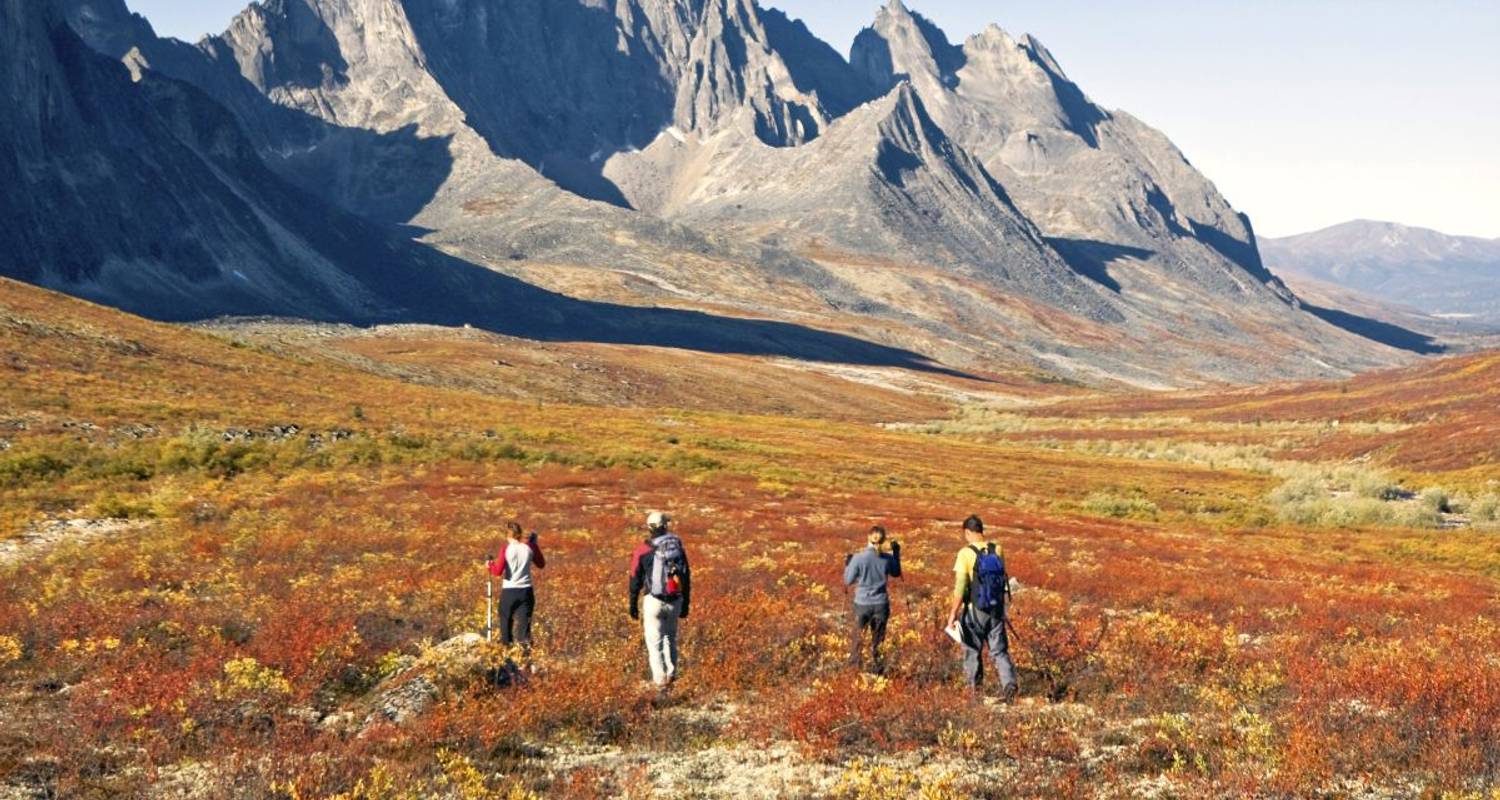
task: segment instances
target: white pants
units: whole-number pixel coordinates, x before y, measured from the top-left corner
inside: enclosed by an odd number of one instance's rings
[[[648,594],[642,598],[641,616],[643,624],[644,634],[653,681],[659,687],[666,687],[676,676],[678,660],[678,623],[681,605],[680,599],[667,603]]]

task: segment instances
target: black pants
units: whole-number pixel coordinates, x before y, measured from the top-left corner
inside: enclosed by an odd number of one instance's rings
[[[880,651],[885,636],[890,615],[890,608],[888,604],[865,606],[856,604],[853,608],[853,629],[851,633],[851,645],[850,664],[856,668],[862,667],[862,642],[864,631],[869,628],[870,636],[870,649],[873,671],[880,672],[883,668],[883,662]]]
[[[533,588],[506,588],[501,591],[499,607],[499,619],[501,631],[501,642],[507,646],[518,642],[529,651],[531,640],[531,625],[535,604],[535,596]]]

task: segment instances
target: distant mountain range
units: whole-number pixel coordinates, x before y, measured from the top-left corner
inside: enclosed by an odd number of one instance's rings
[[[1337,374],[1404,361],[1422,347],[1346,316],[1311,313],[1263,263],[1251,226],[1164,136],[1127,114],[1095,106],[1039,42],[991,27],[959,44],[898,0],[885,4],[845,58],[782,13],[748,0],[269,0],[249,6],[223,34],[192,45],[158,36],[120,0],[0,0],[0,79],[18,101],[0,113],[5,243],[0,272],[165,319],[266,313],[350,321],[467,322],[518,335],[666,345],[865,363],[908,363],[972,371],[1028,369],[1090,382],[1168,387],[1209,381]]]
[[[1500,239],[1452,236],[1431,230],[1392,223],[1360,220],[1293,237],[1260,240],[1263,255],[1273,271],[1301,275],[1411,307],[1434,316],[1500,325]]]

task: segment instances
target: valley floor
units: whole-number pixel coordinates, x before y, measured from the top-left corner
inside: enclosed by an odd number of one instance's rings
[[[1022,375],[983,381],[665,351],[534,345],[451,331],[195,330],[155,324],[7,282],[0,297],[0,532],[0,797],[891,797],[1492,797],[1500,777],[1500,506],[1499,355],[1486,352],[1342,382],[1165,395],[1100,395]],[[1024,696],[1015,706],[967,696],[959,686],[957,650],[939,629],[963,517],[984,515],[1021,583],[1012,615]],[[683,682],[666,701],[647,691],[639,629],[626,617],[626,564],[646,510],[671,509],[695,559],[695,603],[684,625]],[[496,689],[485,676],[499,654],[471,637],[483,627],[483,562],[510,518],[540,530],[549,565],[539,573],[536,672],[521,685]],[[887,673],[876,679],[850,670],[842,558],[877,521],[901,539],[907,575],[896,586]]]

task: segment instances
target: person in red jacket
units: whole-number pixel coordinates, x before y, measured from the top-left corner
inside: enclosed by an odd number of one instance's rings
[[[525,656],[529,657],[532,642],[531,627],[535,606],[535,595],[532,570],[544,568],[546,563],[535,531],[523,537],[522,527],[515,521],[507,523],[507,541],[501,548],[497,558],[489,563],[491,575],[502,579],[499,609],[499,619],[502,643],[508,646],[519,642]]]

